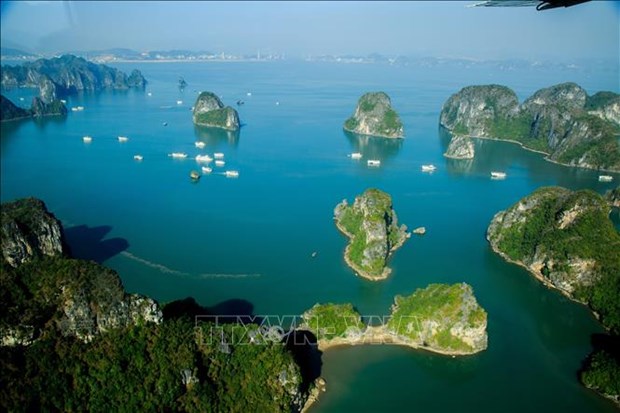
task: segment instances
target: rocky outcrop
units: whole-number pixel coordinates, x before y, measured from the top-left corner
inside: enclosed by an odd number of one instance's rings
[[[350,242],[345,251],[345,259],[348,265],[354,269],[360,276],[372,280],[378,280],[386,278],[392,270],[386,265],[389,255],[402,245],[410,235],[405,225],[398,226],[397,216],[393,209],[390,195],[377,189],[368,189],[361,195],[356,197],[353,205],[349,205],[345,199],[334,209],[334,218],[337,226],[344,234],[350,238]]]
[[[162,320],[162,313],[157,303],[151,299],[133,294],[126,294],[119,277],[115,272],[94,262],[71,259],[67,257],[62,228],[59,222],[46,208],[44,203],[37,199],[29,198],[3,204],[1,209],[2,219],[2,267],[3,303],[9,310],[0,315],[0,341],[4,345],[28,345],[47,329],[56,327],[64,336],[73,336],[85,341],[91,341],[95,335],[112,329],[150,322],[159,324]]]
[[[487,230],[487,238],[493,250],[509,261],[522,265],[546,285],[557,289],[569,297],[587,304],[598,313],[604,325],[613,330],[620,330],[620,292],[617,288],[620,275],[620,237],[609,217],[610,206],[600,195],[588,190],[574,192],[560,187],[548,187],[539,189],[506,210],[498,213],[494,216]]]
[[[60,256],[64,254],[62,235],[62,229],[60,223],[52,214],[48,212],[44,203],[36,198],[29,198],[2,204],[1,215],[1,222],[2,228],[1,239],[3,259],[12,267],[16,267],[37,257],[48,256]]]
[[[605,197],[605,198],[609,203],[612,207],[620,208],[620,186],[606,192]]]
[[[240,129],[240,124],[237,111],[229,106],[225,106],[219,98],[214,94],[210,92],[201,92],[195,103],[193,111],[193,123],[200,126],[214,127],[234,131]]]
[[[579,86],[573,83],[564,83],[540,90],[520,104],[514,92],[505,86],[494,85],[468,86],[452,96],[444,103],[440,116],[440,124],[456,135],[464,135],[485,138],[509,140],[519,143],[526,148],[545,153],[548,160],[568,165],[594,169],[620,171],[620,149],[616,136],[619,130],[617,121],[620,108],[617,95],[610,92],[602,92],[591,97]]]
[[[20,66],[12,66],[6,65],[2,66],[1,86],[5,88],[20,87],[40,87],[47,77],[54,86],[59,96],[69,95],[79,91],[97,91],[109,89],[123,90],[135,87],[140,88],[145,86],[146,81],[138,70],[134,70],[129,77],[117,69],[103,65],[90,62],[82,58],[71,55],[64,55],[60,57],[49,59],[40,59],[33,62],[27,62]]]
[[[454,135],[451,140],[445,153],[444,154],[445,157],[455,159],[473,159],[475,155],[474,145],[471,139],[467,136]]]
[[[391,108],[391,101],[388,95],[383,92],[371,92],[363,95],[359,100],[354,113],[350,118],[345,121],[344,126],[344,130],[358,134],[390,138],[402,138],[404,133],[403,130],[403,125],[398,114]]]
[[[14,104],[7,98],[3,95],[0,95],[0,121],[4,122],[22,119],[31,117],[31,113],[27,110],[19,107]]]

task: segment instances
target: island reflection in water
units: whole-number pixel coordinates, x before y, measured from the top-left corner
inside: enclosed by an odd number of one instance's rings
[[[215,148],[221,145],[227,145],[235,148],[238,146],[240,134],[240,130],[231,131],[218,128],[199,126],[194,126],[194,133],[197,140],[205,143],[208,148]]]
[[[372,159],[374,160],[378,160],[384,163],[392,158],[396,157],[402,146],[403,139],[399,138],[386,138],[357,134],[343,130],[343,132],[349,141],[352,148],[352,152],[358,152],[362,154],[363,165],[366,166],[366,160]]]

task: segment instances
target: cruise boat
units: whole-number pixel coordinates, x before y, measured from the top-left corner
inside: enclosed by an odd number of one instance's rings
[[[177,105],[182,105],[183,103],[183,101],[182,100],[178,100],[176,101]]]
[[[239,172],[235,170],[229,170],[225,171],[225,176],[229,178],[235,178],[239,177]]]
[[[118,136],[118,141],[121,142],[126,142],[128,141],[128,137],[124,136]]]
[[[195,143],[195,147],[202,149],[203,148],[206,146],[205,142],[197,141]]]
[[[225,161],[221,160],[216,160],[215,163],[216,166],[220,167],[225,165]]]
[[[209,156],[210,155],[197,155],[195,158],[196,161],[199,162],[209,163],[210,162],[214,159]]]
[[[183,159],[183,158],[187,158],[188,155],[186,153],[174,152],[168,155],[172,157],[172,158]]]
[[[203,174],[210,174],[212,172],[212,168],[204,166],[203,165],[201,169]]]
[[[433,164],[430,164],[426,165],[422,165],[421,170],[424,172],[432,172],[436,170],[436,168]]]
[[[214,153],[214,158],[217,159],[222,159],[224,158],[224,154],[222,153],[216,153],[218,152]]]
[[[506,178],[506,173],[502,172],[492,171],[491,174],[491,178],[496,179],[502,179]]]
[[[598,177],[598,181],[601,182],[611,182],[613,181],[613,177],[608,175],[601,175]]]
[[[350,154],[350,157],[353,159],[360,159],[362,158],[362,154],[357,152],[355,153]]]
[[[378,167],[380,166],[380,160],[368,160],[367,162],[367,166]]]
[[[141,161],[143,160],[143,156],[138,154],[137,154],[133,156],[134,160]]]
[[[84,136],[83,138],[83,142],[86,143],[91,143],[92,141],[92,137],[90,136]]]
[[[83,111],[84,109],[84,107],[82,106],[74,106],[76,107],[72,107],[71,110],[75,112],[79,111]]]

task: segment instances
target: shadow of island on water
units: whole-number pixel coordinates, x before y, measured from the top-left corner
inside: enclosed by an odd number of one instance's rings
[[[63,231],[67,246],[71,256],[75,258],[94,261],[100,264],[124,251],[128,249],[129,245],[128,241],[122,238],[116,237],[117,238],[104,239],[107,234],[111,231],[112,227],[108,226],[89,227],[86,225],[80,225],[67,228]]]
[[[207,148],[215,149],[221,146],[229,146],[235,148],[238,146],[240,134],[240,130],[231,131],[218,128],[194,125],[194,133],[197,141],[204,142]]]
[[[364,166],[366,166],[365,160],[371,159],[375,160],[379,160],[383,163],[397,156],[402,146],[403,142],[403,138],[386,138],[366,135],[362,135],[343,130],[343,132],[350,144],[353,152],[361,153],[364,160]]]

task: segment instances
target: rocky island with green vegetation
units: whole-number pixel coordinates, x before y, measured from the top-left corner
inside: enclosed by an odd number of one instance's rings
[[[353,204],[349,205],[346,199],[337,205],[334,211],[334,219],[338,229],[351,239],[345,250],[344,257],[348,265],[359,275],[367,279],[375,281],[387,278],[392,271],[387,265],[388,257],[405,242],[410,236],[405,225],[398,225],[397,215],[393,209],[391,196],[378,189],[368,189],[362,194],[356,197]]]
[[[195,125],[219,128],[232,131],[237,131],[240,127],[240,123],[237,111],[229,106],[225,106],[217,95],[211,92],[201,92],[196,100],[193,111],[193,121]]]
[[[572,191],[561,187],[544,187],[535,191],[506,210],[496,214],[488,227],[487,238],[493,250],[509,261],[521,265],[547,286],[557,289],[570,298],[588,305],[613,337],[620,335],[620,236],[609,217],[611,207],[607,201],[598,194],[589,190]],[[582,373],[582,381],[588,386],[617,401],[620,394],[620,366],[619,353],[614,356],[603,350],[595,353]]]
[[[474,143],[470,137],[463,135],[454,135],[451,139],[447,149],[443,156],[454,159],[473,159],[475,155]]]
[[[66,248],[62,226],[40,200],[25,199],[2,204],[2,258],[0,262],[1,299],[0,322],[0,411],[157,411],[224,412],[240,411],[297,412],[302,410],[314,388],[314,382],[308,380],[292,347],[260,333],[259,325],[238,323],[216,324],[208,318],[197,324],[195,315],[211,314],[200,306],[195,312],[178,310],[187,307],[186,300],[170,303],[162,308],[151,298],[125,292],[119,277],[115,272],[94,262],[71,258]]]
[[[618,140],[620,129],[620,95],[612,92],[599,92],[590,97],[584,89],[574,83],[564,83],[540,90],[520,104],[514,91],[505,86],[493,85],[467,86],[452,96],[442,106],[439,123],[454,135],[504,140],[516,142],[525,148],[545,154],[547,160],[566,165],[601,170],[620,171],[620,147]]]
[[[360,97],[353,115],[345,121],[344,128],[346,131],[362,135],[368,135],[389,138],[401,138],[404,136],[403,125],[398,114],[391,106],[391,101],[388,95],[383,92],[369,92]]]
[[[0,122],[5,122],[31,118],[39,118],[49,116],[67,116],[67,109],[63,102],[58,99],[55,99],[49,102],[45,102],[42,98],[38,97],[33,98],[32,105],[29,109],[20,108],[3,95],[0,95]]]
[[[388,322],[377,326],[366,325],[359,314],[351,304],[317,304],[302,315],[303,323],[299,328],[311,331],[317,338],[318,345],[321,350],[340,345],[377,344],[400,345],[448,355],[465,355],[477,353],[487,348],[488,338],[486,330],[487,324],[487,313],[478,305],[470,285],[464,283],[450,284],[432,284],[423,289],[419,289],[409,296],[396,296]]]
[[[41,88],[43,83],[50,81],[59,97],[66,96],[82,91],[94,92],[104,90],[126,90],[132,88],[144,88],[147,82],[139,70],[133,70],[129,76],[117,69],[101,64],[92,63],[82,58],[71,55],[65,55],[49,59],[39,59],[33,62],[27,62],[18,66],[2,65],[2,72],[1,83],[2,88],[28,87]]]

